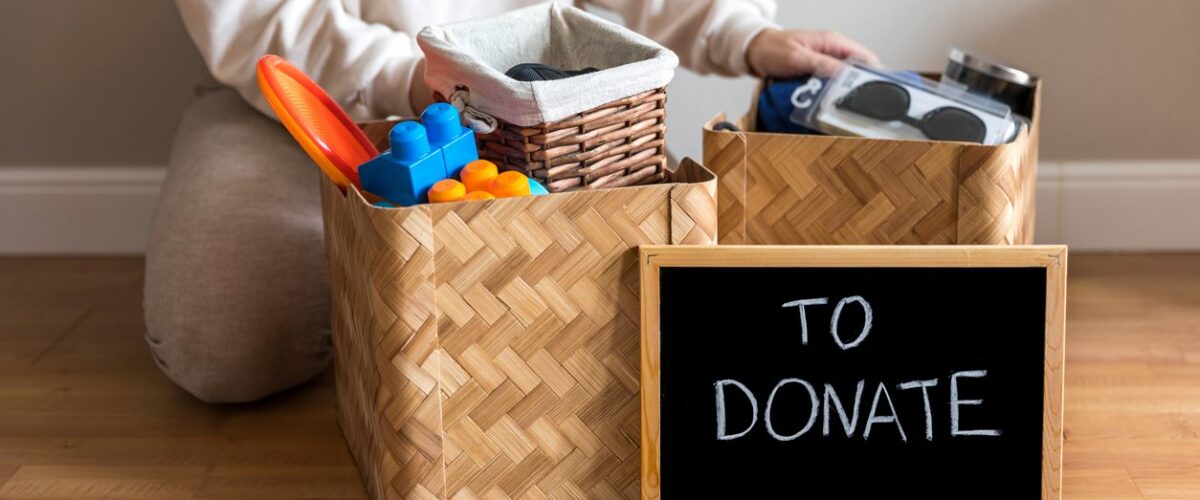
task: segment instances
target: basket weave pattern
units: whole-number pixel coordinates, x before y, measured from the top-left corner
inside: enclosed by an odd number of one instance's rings
[[[1033,242],[1041,99],[1040,85],[1030,111],[1033,118],[1011,143],[995,146],[947,142],[864,139],[834,136],[716,132],[711,127],[725,116],[715,117],[703,130],[704,163],[719,176],[719,241],[724,244],[1028,244]],[[743,130],[751,130],[757,110],[756,104],[738,125]]]
[[[868,140],[822,136],[799,136],[776,134],[745,134],[704,131],[704,161],[719,175],[719,228],[721,244],[1026,244],[1032,242],[1037,149],[1036,138],[1023,135],[1010,145],[991,147],[923,141]]]
[[[713,244],[716,238],[715,180],[705,182],[656,186],[386,210],[377,209],[323,181],[323,199],[333,299],[334,342],[340,423],[373,498],[635,498],[639,495],[638,304],[637,244]]]
[[[478,136],[479,155],[483,158],[493,161],[503,170],[519,170],[543,182],[551,192],[604,187],[612,187],[658,183],[666,179],[665,132],[665,87],[613,102],[559,121],[528,127],[521,127],[500,120],[499,126],[493,133]]]

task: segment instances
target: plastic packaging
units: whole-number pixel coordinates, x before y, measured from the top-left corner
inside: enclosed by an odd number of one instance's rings
[[[795,108],[790,119],[800,125],[829,134],[886,139],[943,140],[996,145],[1011,141],[1019,132],[1020,122],[1014,118],[1009,107],[998,101],[970,93],[959,86],[942,85],[910,73],[891,73],[851,62],[830,79],[813,78],[796,89],[791,99]]]

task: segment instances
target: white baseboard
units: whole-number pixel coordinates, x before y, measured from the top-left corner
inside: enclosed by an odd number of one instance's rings
[[[1200,251],[1200,161],[1124,161],[1118,162],[1042,161],[1040,165],[1036,240],[1041,243],[1067,243],[1074,251]],[[0,254],[52,255],[57,254],[143,254],[147,230],[166,170],[154,167],[20,168],[0,168]]]
[[[62,255],[81,254],[140,254],[144,252],[147,231],[165,172],[164,168],[144,167],[97,167],[82,168],[48,167],[24,168],[0,168],[0,254]]]
[[[1200,160],[1183,161],[1091,161],[1041,162],[1038,183],[1038,215],[1035,239],[1041,243],[1065,243],[1076,251],[1200,251]]]

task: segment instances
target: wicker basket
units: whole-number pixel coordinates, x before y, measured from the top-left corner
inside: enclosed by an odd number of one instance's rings
[[[1033,243],[1041,89],[1039,85],[1034,100],[1031,122],[1012,143],[996,146],[948,142],[885,140],[833,136],[760,133],[751,131],[756,108],[738,124],[746,132],[723,132],[712,129],[724,116],[717,116],[703,128],[704,162],[719,176],[719,239],[721,244],[1026,244]]]
[[[694,162],[685,161],[666,184],[393,209],[373,208],[354,190],[347,194],[323,180],[322,194],[330,274],[339,422],[371,496],[375,498],[636,498],[639,494],[639,316],[637,246],[641,244],[714,244],[716,232],[715,177]]]
[[[478,136],[479,155],[494,162],[503,169],[521,171],[545,183],[550,192],[659,183],[666,179],[665,130],[665,89],[661,88],[613,102],[559,121],[528,127],[521,127],[500,120],[500,127],[492,133]]]

